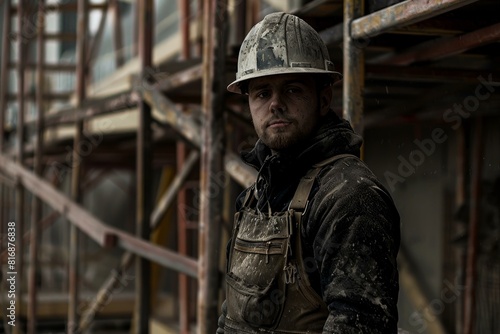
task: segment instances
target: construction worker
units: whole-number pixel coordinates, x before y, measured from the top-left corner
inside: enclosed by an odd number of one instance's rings
[[[226,299],[223,304],[217,333],[397,333],[398,271],[396,261],[400,240],[400,222],[398,213],[389,194],[359,157],[362,140],[352,129],[348,122],[339,118],[331,109],[332,83],[339,75],[334,69],[325,45],[316,31],[298,17],[283,13],[272,13],[252,28],[241,45],[236,80],[227,87],[229,91],[248,95],[250,113],[259,139],[251,151],[242,155],[243,160],[258,171],[257,181],[239,196],[232,237],[228,246],[226,281]]]

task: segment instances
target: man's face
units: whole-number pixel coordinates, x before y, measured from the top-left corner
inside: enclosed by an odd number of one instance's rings
[[[298,143],[311,137],[318,128],[320,118],[325,115],[329,110],[332,95],[330,87],[325,87],[318,93],[315,81],[310,75],[300,74],[286,74],[284,75],[276,75],[253,79],[249,83],[248,89],[249,97],[249,106],[256,133],[263,142],[274,151],[278,151],[290,148]]]

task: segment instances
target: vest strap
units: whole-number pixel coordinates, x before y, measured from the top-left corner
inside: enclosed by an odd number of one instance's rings
[[[337,160],[347,157],[357,157],[352,154],[341,154],[339,155],[333,156],[313,165],[311,169],[307,173],[300,181],[295,193],[290,203],[289,208],[299,212],[304,212],[307,206],[308,202],[308,198],[314,184],[316,177],[324,166],[332,163]]]

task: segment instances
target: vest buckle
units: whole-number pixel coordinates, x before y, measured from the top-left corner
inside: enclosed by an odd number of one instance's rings
[[[291,284],[295,283],[297,270],[295,265],[293,264],[288,264],[288,265],[284,267],[285,275],[285,283],[287,284]]]

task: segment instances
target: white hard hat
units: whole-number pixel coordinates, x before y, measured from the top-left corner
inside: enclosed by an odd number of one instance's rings
[[[327,48],[318,33],[308,23],[293,15],[279,12],[267,15],[263,20],[255,25],[247,35],[240,48],[238,60],[238,70],[235,80],[227,87],[228,91],[242,94],[240,84],[244,81],[255,78],[272,75],[294,73],[308,73],[323,74],[331,76],[333,81],[342,75],[334,70],[334,65],[330,60]]]

